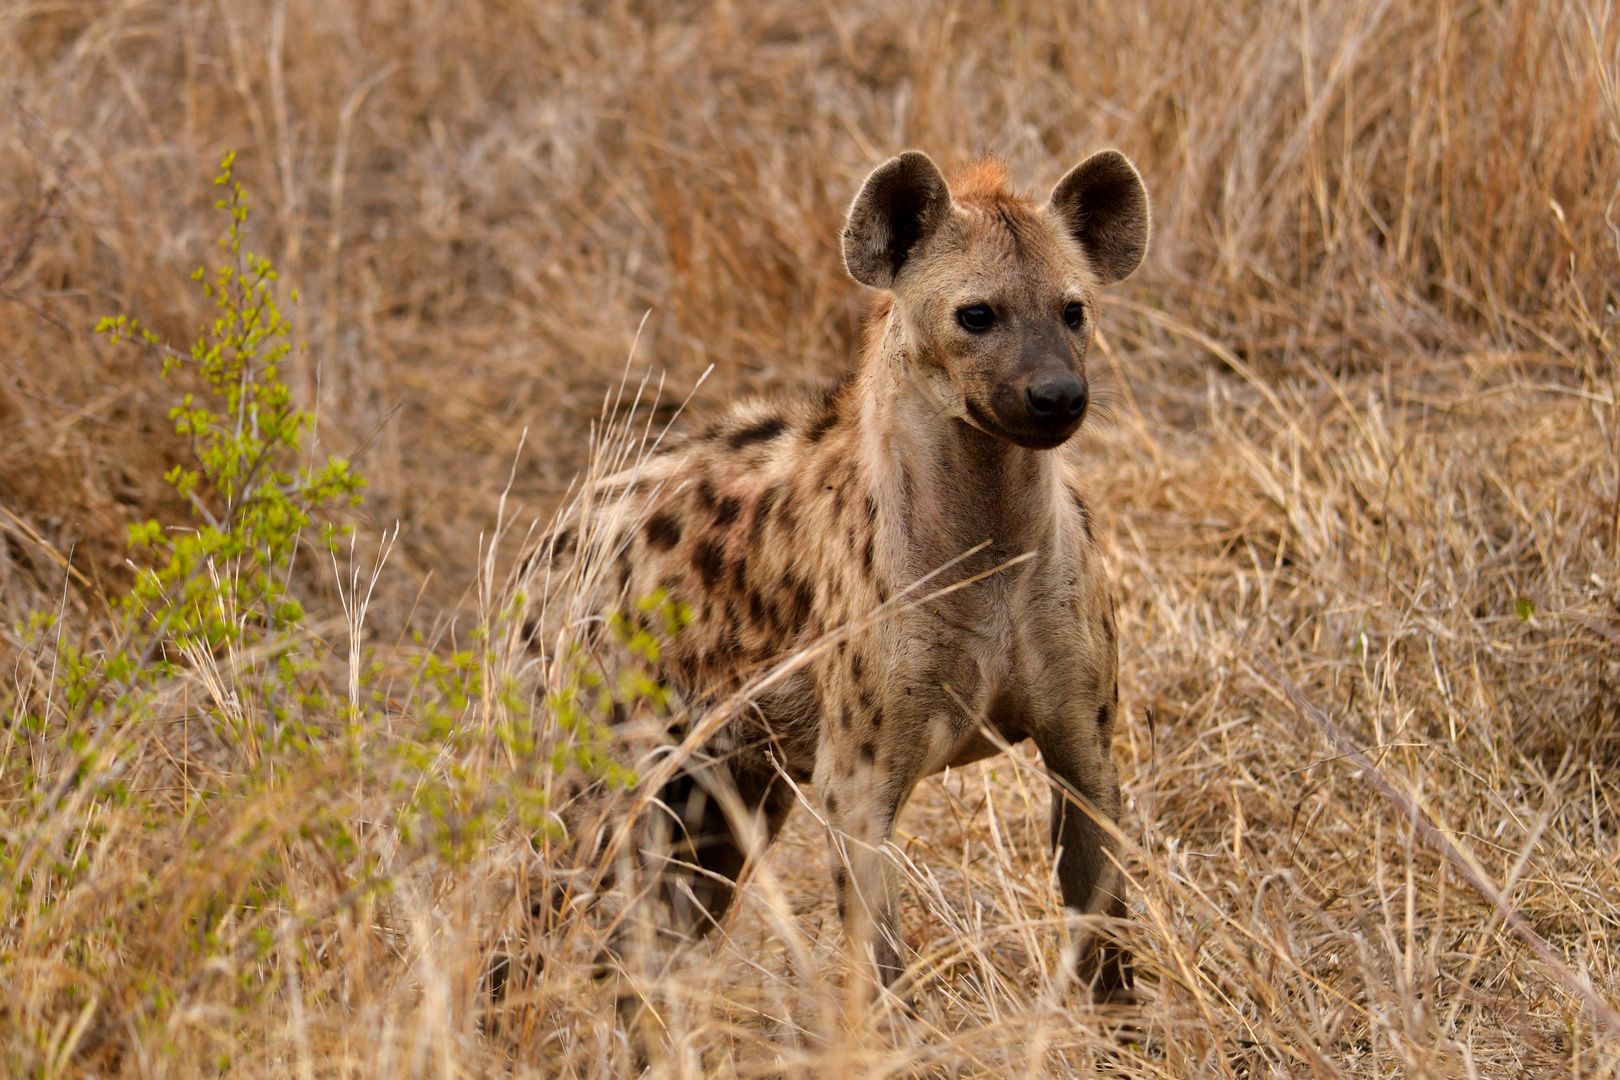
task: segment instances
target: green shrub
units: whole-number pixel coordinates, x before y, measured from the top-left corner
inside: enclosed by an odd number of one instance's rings
[[[233,172],[234,154],[226,153],[214,183],[227,191],[217,204],[231,219],[219,242],[228,257],[210,276],[201,266],[192,274],[220,313],[185,355],[173,350],[127,315],[103,319],[97,329],[116,342],[139,342],[161,353],[165,378],[185,364],[194,365],[210,394],[206,401],[188,393],[170,412],[177,433],[190,439],[197,467],[176,466],[164,478],[192,507],[198,524],[191,530],[165,530],[155,519],[130,527],[130,546],[150,550],[155,562],[139,573],[122,606],[125,621],[119,647],[109,651],[98,672],[86,671],[75,692],[89,697],[97,677],[125,688],[168,669],[170,644],[179,652],[270,640],[302,621],[303,609],[288,593],[288,569],[315,514],[340,505],[358,506],[365,482],[344,459],[329,456],[320,468],[297,465],[304,437],[313,427],[313,416],[295,406],[281,372],[293,349],[272,287],[277,276],[269,260],[242,250],[242,230],[249,210],[245,191]],[[335,550],[336,525],[322,520],[314,541],[321,550]],[[283,711],[272,705],[271,715],[284,720]]]
[[[309,624],[290,584],[300,549],[331,555],[347,531],[335,515],[359,504],[366,481],[339,456],[307,461],[313,417],[295,406],[283,373],[295,346],[276,297],[277,275],[269,261],[243,249],[249,201],[226,153],[216,180],[229,222],[221,239],[222,265],[192,275],[218,311],[188,352],[176,351],[127,314],[101,320],[97,332],[158,356],[165,379],[184,368],[205,390],[184,396],[169,414],[195,459],[163,478],[193,509],[188,527],[148,521],[130,528],[130,548],[143,562],[127,595],[109,601],[107,625],[82,627],[76,641],[56,617],[38,613],[18,633],[32,651],[34,678],[11,696],[4,720],[12,735],[0,749],[0,776],[11,778],[2,808],[16,828],[0,831],[0,867],[10,886],[0,897],[0,926],[14,930],[15,948],[0,945],[0,982],[8,956],[52,955],[94,992],[73,989],[26,1016],[0,1000],[0,1020],[23,1032],[40,1061],[62,1060],[61,1015],[108,1014],[99,1027],[75,1019],[74,1039],[159,1019],[177,1002],[201,995],[246,1016],[271,999],[293,952],[303,957],[309,933],[331,934],[339,912],[376,901],[404,874],[461,868],[501,843],[539,845],[554,826],[547,804],[548,778],[569,769],[622,788],[636,777],[613,757],[608,723],[616,701],[666,717],[673,703],[655,675],[659,640],[637,626],[651,616],[671,636],[691,614],[661,594],[640,601],[641,620],[609,619],[623,662],[611,687],[576,647],[541,702],[525,700],[499,643],[524,612],[521,595],[449,647],[421,642],[380,659],[362,640],[354,598],[345,601],[351,656],[338,657]],[[197,737],[216,750],[206,786],[193,783],[183,763]],[[170,855],[152,864],[103,845],[120,831]],[[252,1057],[254,1038],[244,1028],[231,1035],[237,1056]],[[387,844],[366,839],[357,821],[387,832]],[[109,888],[114,863],[134,877]]]

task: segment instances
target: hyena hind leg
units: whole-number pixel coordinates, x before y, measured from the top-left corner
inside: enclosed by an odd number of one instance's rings
[[[757,859],[777,834],[792,808],[795,793],[774,774],[734,768],[722,762],[694,763],[664,785],[655,804],[645,872],[657,882],[662,934],[677,942],[699,940],[723,920],[733,902],[738,881],[751,859]]]
[[[642,863],[648,902],[640,919],[632,918],[610,944],[611,957],[599,957],[598,977],[627,964],[651,976],[659,973],[674,947],[699,940],[724,922],[746,868],[778,834],[796,798],[792,788],[772,773],[730,768],[722,763],[692,764],[661,788],[648,822]],[[617,1003],[620,1028],[630,1034],[640,1066],[663,1034],[657,1018],[659,1012],[633,983],[622,984]],[[635,956],[637,949],[649,950],[652,955]]]

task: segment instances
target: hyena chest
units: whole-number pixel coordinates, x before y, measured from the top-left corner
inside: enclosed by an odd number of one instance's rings
[[[885,683],[910,688],[908,699],[918,701],[917,711],[926,715],[927,772],[987,754],[986,741],[1013,743],[1063,723],[1078,701],[1096,698],[1113,679],[1112,651],[1104,646],[1102,627],[1088,628],[1084,595],[1062,569],[1033,561],[967,587],[936,605],[924,604],[908,617],[896,643],[896,662]]]

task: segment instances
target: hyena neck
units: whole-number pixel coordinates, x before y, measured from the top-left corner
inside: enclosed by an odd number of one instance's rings
[[[988,540],[994,554],[1009,556],[1047,548],[1056,527],[1054,508],[1061,483],[1055,453],[1022,448],[987,434],[960,417],[941,387],[942,370],[906,338],[900,317],[892,308],[864,350],[858,382],[860,461],[868,483],[877,490],[879,506],[902,508],[898,522],[912,547],[942,561]]]

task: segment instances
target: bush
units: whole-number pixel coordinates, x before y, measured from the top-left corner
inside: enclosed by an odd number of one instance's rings
[[[96,330],[160,359],[165,379],[181,371],[202,381],[205,395],[186,394],[169,414],[196,459],[163,476],[194,512],[189,527],[147,521],[129,528],[130,549],[146,558],[127,593],[107,603],[108,618],[75,643],[57,617],[39,612],[15,631],[27,644],[28,674],[5,709],[9,831],[0,845],[0,866],[11,885],[0,902],[0,923],[16,930],[9,970],[29,987],[0,1005],[8,1026],[22,1035],[6,1048],[11,1070],[50,1072],[78,1059],[113,1065],[135,1046],[167,1041],[177,1003],[223,1009],[240,1020],[209,1065],[220,1070],[265,1042],[263,1005],[290,986],[320,982],[322,937],[360,918],[387,921],[377,908],[401,881],[419,885],[434,873],[547,843],[557,828],[546,812],[550,777],[573,768],[622,789],[635,778],[606,753],[604,721],[612,701],[587,663],[570,660],[540,710],[527,709],[498,649],[515,606],[455,642],[399,644],[382,658],[364,641],[366,596],[386,558],[386,541],[367,583],[353,567],[353,532],[334,513],[360,505],[365,480],[341,457],[305,462],[314,417],[295,405],[283,373],[293,348],[270,261],[243,249],[249,202],[227,153],[214,183],[224,188],[223,265],[192,275],[219,314],[184,354],[126,315],[102,319]],[[336,560],[347,536],[352,574],[338,587],[342,618],[311,618],[297,597],[298,557]],[[642,664],[626,667],[619,693],[662,707],[662,692],[646,673],[657,648],[618,617],[618,639]],[[347,656],[326,640],[335,625],[346,630]]]

